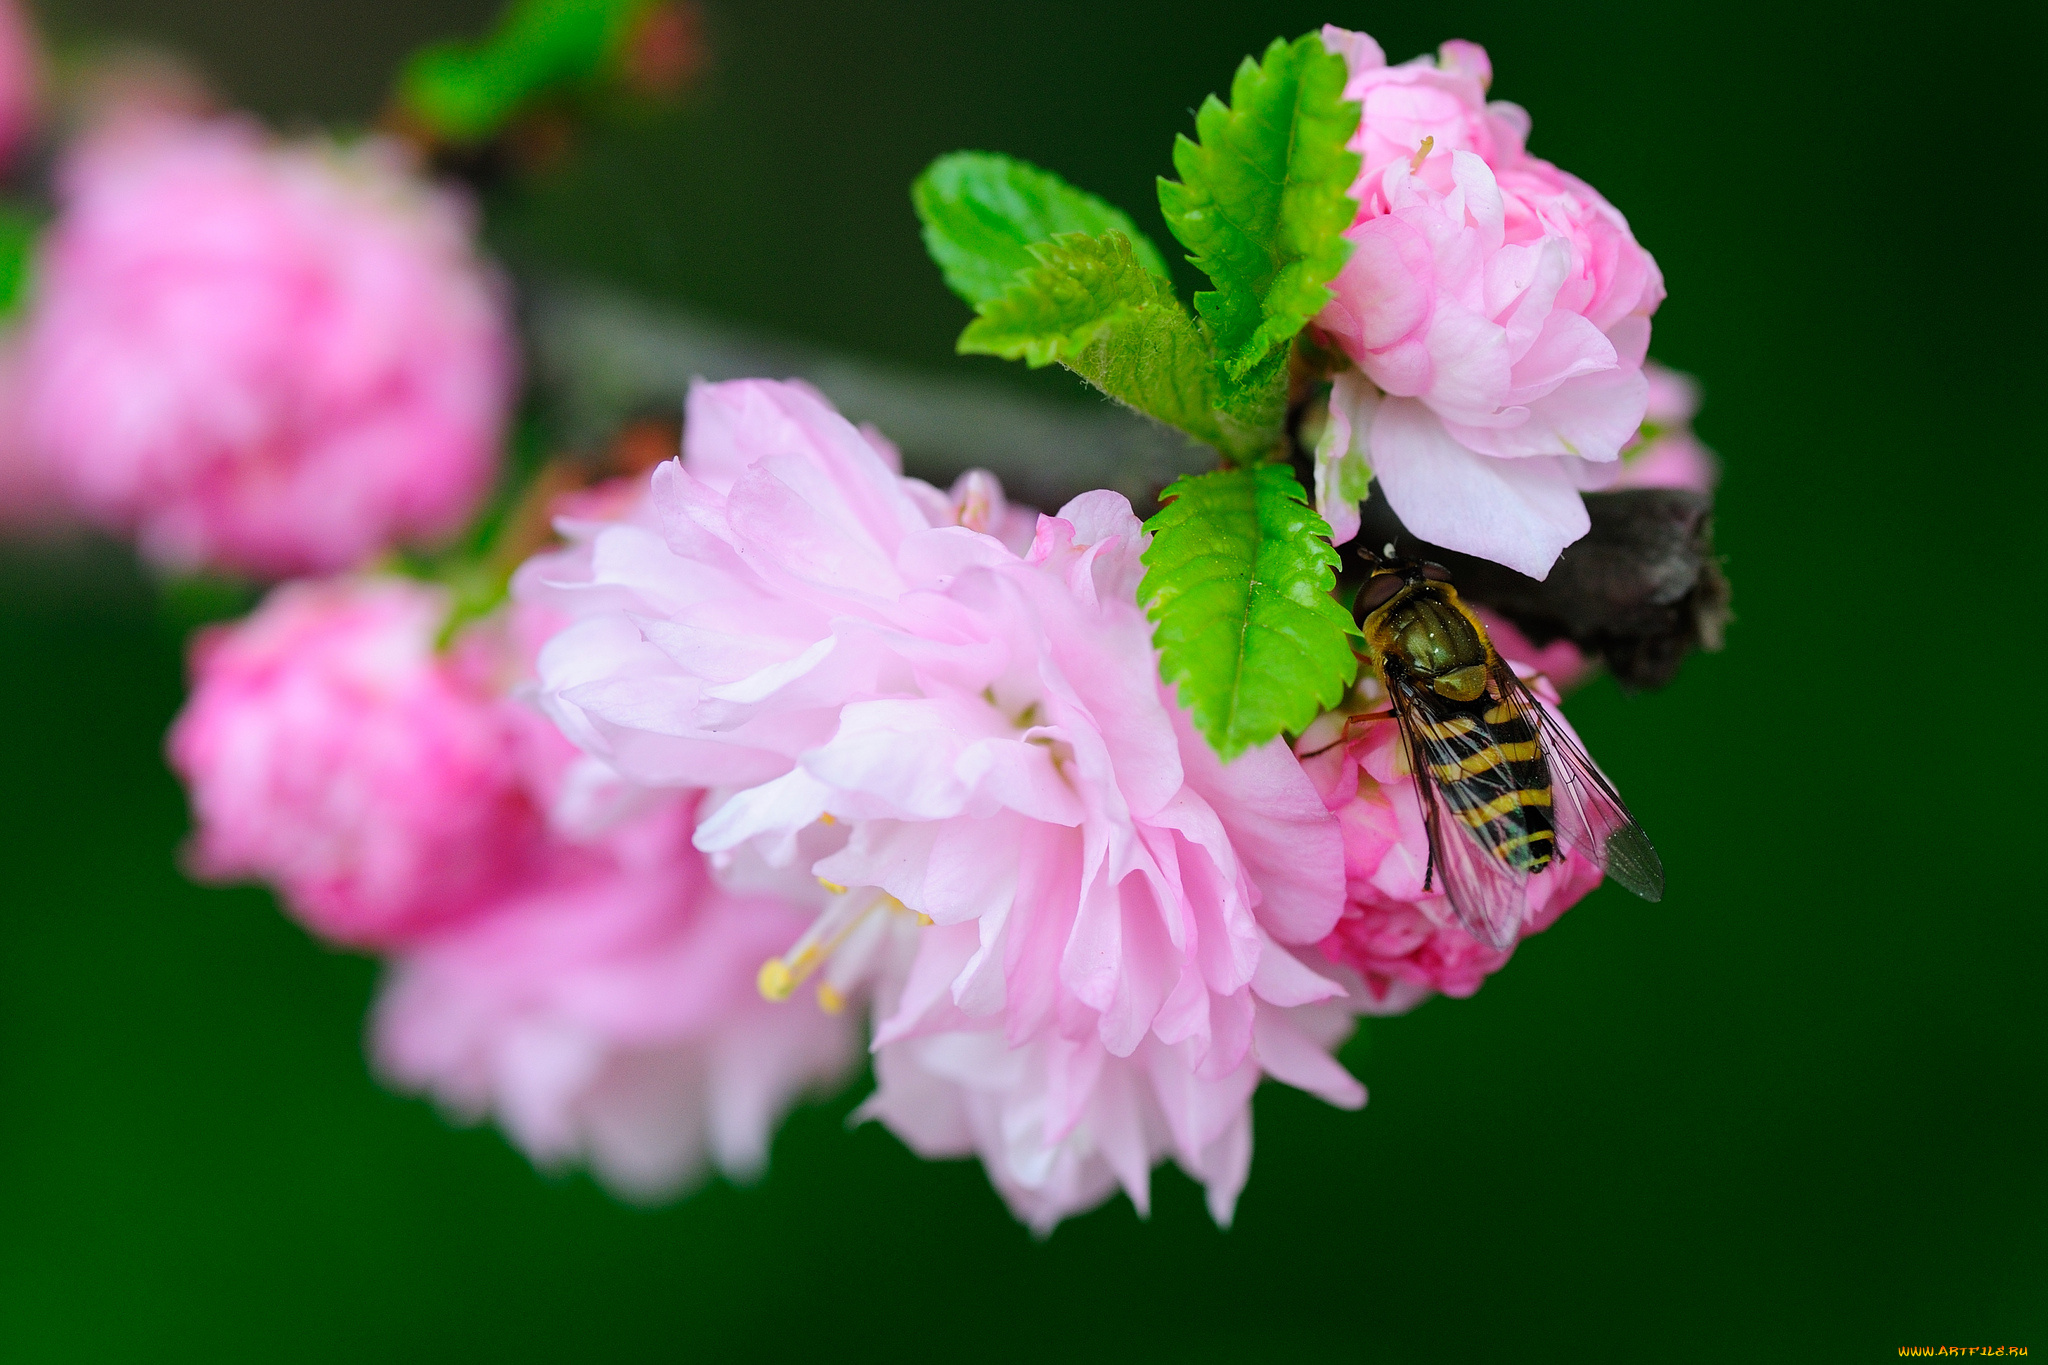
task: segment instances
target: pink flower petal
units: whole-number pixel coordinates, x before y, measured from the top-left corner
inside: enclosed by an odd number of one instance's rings
[[[1416,400],[1389,399],[1382,405],[1373,430],[1373,466],[1391,507],[1410,531],[1427,541],[1498,562],[1533,578],[1543,578],[1564,548],[1585,534],[1590,524],[1577,488],[1556,461],[1537,459],[1498,459],[1477,453],[1453,439],[1435,415]]]

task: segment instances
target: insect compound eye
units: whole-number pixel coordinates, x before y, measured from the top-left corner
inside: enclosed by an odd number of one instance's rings
[[[1382,572],[1371,578],[1359,594],[1354,607],[1355,612],[1360,618],[1383,605],[1394,597],[1404,585],[1404,580],[1398,573]]]
[[[1425,562],[1422,566],[1423,575],[1428,579],[1435,582],[1444,583],[1452,583],[1452,575],[1444,566],[1431,562]]]

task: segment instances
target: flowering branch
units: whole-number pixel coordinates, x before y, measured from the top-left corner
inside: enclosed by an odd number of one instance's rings
[[[823,349],[772,340],[592,286],[529,280],[524,289],[529,338],[557,432],[578,449],[600,450],[623,423],[648,412],[679,412],[692,376],[721,380],[766,373],[804,378],[851,417],[887,430],[903,449],[907,470],[944,487],[968,468],[987,468],[1021,500],[1050,510],[1091,489],[1109,486],[1146,510],[1174,479],[1208,469],[1211,452],[1116,406],[1082,407],[1030,397],[981,381],[929,375]],[[1691,649],[1719,649],[1729,593],[1711,546],[1712,494],[1663,489],[1587,495],[1591,532],[1565,552],[1546,580],[1535,580],[1489,561],[1419,541],[1403,527],[1383,497],[1366,501],[1358,542],[1375,548],[1395,538],[1452,568],[1465,595],[1506,615],[1539,643],[1563,637],[1602,657],[1625,686],[1649,688],[1665,685]]]
[[[1614,869],[1642,895],[1648,844],[1557,711],[1561,686],[1596,652],[1629,687],[1664,683],[1691,647],[1718,648],[1728,597],[1709,543],[1714,456],[1689,431],[1697,390],[1644,360],[1662,278],[1611,205],[1526,149],[1527,114],[1487,97],[1491,63],[1466,42],[1395,68],[1368,36],[1334,29],[1272,44],[1203,105],[1158,191],[1165,224],[1209,286],[1188,299],[1131,217],[1043,170],[988,152],[940,157],[912,191],[929,249],[972,313],[958,349],[1068,368],[1116,402],[1078,407],[766,340],[556,279],[525,280],[526,383],[513,374],[512,305],[461,198],[420,184],[414,167],[533,172],[577,116],[674,85],[701,56],[685,0],[517,0],[489,38],[428,49],[408,67],[382,138],[292,142],[132,91],[66,151],[47,233],[0,221],[0,304],[35,265],[17,343],[0,334],[1,397],[18,398],[26,449],[72,502],[171,568],[287,578],[246,620],[201,633],[168,756],[192,794],[195,876],[268,881],[312,933],[391,960],[371,1031],[379,1071],[468,1118],[492,1114],[538,1163],[581,1159],[628,1198],[665,1197],[711,1166],[747,1177],[794,1099],[872,1056],[876,1088],[861,1109],[927,1157],[979,1154],[1009,1205],[1039,1232],[1123,1189],[1143,1213],[1153,1164],[1171,1155],[1227,1225],[1251,1165],[1251,1093],[1267,1078],[1355,1109],[1366,1092],[1333,1055],[1356,1017],[1470,992]],[[1357,536],[1446,562],[1485,620],[1405,570],[1361,651],[1341,547]],[[0,0],[0,152],[7,138],[4,0]]]

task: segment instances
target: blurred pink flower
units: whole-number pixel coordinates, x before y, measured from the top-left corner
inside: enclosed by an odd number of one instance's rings
[[[1429,851],[1420,803],[1393,720],[1366,721],[1347,743],[1333,743],[1343,732],[1346,716],[1333,712],[1320,719],[1297,743],[1307,771],[1342,825],[1345,850],[1346,906],[1333,931],[1320,945],[1324,957],[1361,975],[1365,987],[1353,1001],[1366,1014],[1402,1013],[1434,992],[1461,998],[1473,994],[1490,974],[1504,966],[1513,952],[1493,950],[1458,927],[1439,883],[1423,891]],[[1530,881],[1523,939],[1547,928],[1602,881],[1601,869],[1586,858],[1567,858]],[[1556,707],[1557,694],[1548,679],[1502,650],[1561,725],[1570,731]],[[1377,696],[1376,683],[1361,689],[1361,696]],[[1497,649],[1512,642],[1496,636]]]
[[[1713,451],[1700,442],[1690,427],[1701,401],[1698,384],[1692,377],[1651,362],[1644,367],[1649,384],[1648,406],[1641,438],[1624,451],[1622,473],[1612,486],[1619,488],[1670,488],[1712,493],[1720,477],[1719,462]]]
[[[1355,530],[1355,515],[1333,509],[1335,487],[1355,488],[1368,467],[1408,530],[1435,543],[1495,560],[1538,579],[1588,525],[1579,490],[1614,478],[1613,463],[1641,423],[1648,388],[1641,371],[1652,315],[1665,294],[1661,275],[1617,211],[1586,184],[1522,150],[1528,117],[1513,106],[1482,102],[1491,69],[1482,48],[1446,43],[1441,59],[1388,68],[1372,40],[1331,28],[1325,41],[1353,64],[1351,89],[1365,104],[1357,146],[1368,160],[1354,191],[1360,210],[1347,236],[1355,246],[1317,322],[1356,363],[1361,374],[1340,379],[1331,401],[1331,432],[1318,453],[1319,502],[1344,530]]]
[[[243,122],[162,119],[121,121],[74,152],[60,173],[60,217],[45,239],[29,333],[28,422],[32,439],[78,507],[109,526],[136,533],[148,558],[179,569],[210,565],[270,577],[359,566],[393,544],[442,538],[460,528],[490,484],[512,387],[513,348],[497,281],[474,255],[466,210],[410,175],[392,144],[276,144]]]
[[[381,1071],[398,1088],[430,1092],[462,1121],[495,1117],[518,1147],[543,1167],[585,1161],[608,1187],[630,1199],[655,1201],[697,1181],[708,1161],[730,1177],[746,1179],[761,1171],[780,1118],[804,1092],[834,1088],[852,1071],[859,1045],[853,1021],[805,1003],[785,1008],[768,1004],[755,989],[756,968],[802,930],[808,916],[777,901],[728,895],[712,884],[690,839],[695,796],[673,796],[512,893],[488,914],[453,928],[398,957],[373,1017],[372,1046]]]
[[[0,0],[0,165],[12,160],[34,131],[42,89],[43,65],[41,46],[32,20],[24,7],[15,0]]]
[[[190,854],[195,873],[212,880],[262,879],[276,886],[287,909],[317,934],[344,943],[387,948],[470,914],[533,874],[545,820],[528,787],[538,769],[567,763],[566,745],[530,709],[506,700],[502,664],[473,637],[448,657],[437,655],[434,642],[449,609],[443,591],[392,577],[296,583],[277,588],[250,619],[203,633],[192,649],[192,693],[169,734],[170,761],[188,786],[196,827]]]
[[[18,332],[0,332],[0,533],[15,535],[37,535],[76,523],[50,470],[34,454],[24,429],[22,406],[23,389],[21,344]]]
[[[1000,530],[999,489],[965,480],[949,498],[897,475],[890,450],[801,386],[748,381],[697,387],[689,403],[685,461],[655,471],[650,524],[613,526],[521,572],[519,592],[577,619],[541,652],[542,696],[572,738],[629,778],[646,784],[720,788],[696,842],[722,858],[804,866],[838,894],[822,925],[783,959],[783,990],[858,937],[851,928],[886,901],[927,917],[905,988],[878,1026],[876,1046],[943,1035],[985,1034],[1003,1048],[1069,1049],[1100,1061],[1171,1052],[1180,1086],[1226,1084],[1247,1096],[1262,1066],[1253,1039],[1271,1010],[1344,995],[1343,985],[1311,974],[1279,945],[1323,939],[1342,906],[1338,828],[1286,747],[1277,742],[1222,766],[1158,682],[1148,625],[1134,600],[1145,536],[1123,497],[1099,491],[1041,519],[1024,554],[972,524]],[[1096,1066],[1078,1064],[1038,1140],[1057,1147],[1089,1111]],[[1228,1127],[1187,1119],[1183,1154],[1229,1207],[1240,1179],[1201,1154]],[[1147,1152],[1164,1151],[1163,1130],[1152,1127]],[[1179,1096],[1160,1099],[1170,1116],[1184,1116]],[[877,1101],[892,1122],[906,1110]]]
[[[604,1182],[629,1199],[660,1199],[696,1180],[708,1161],[736,1178],[759,1170],[778,1121],[802,1091],[842,1080],[859,1055],[854,1021],[815,1007],[773,1008],[756,990],[757,968],[802,933],[823,893],[806,879],[798,904],[716,888],[691,840],[701,792],[642,790],[576,750],[526,699],[534,656],[566,619],[543,605],[522,604],[467,627],[445,653],[434,647],[449,610],[444,591],[406,579],[355,578],[283,586],[245,623],[208,632],[194,650],[195,692],[171,733],[172,762],[188,783],[197,822],[192,861],[205,876],[265,878],[309,929],[340,942],[392,950],[397,958],[374,1017],[372,1048],[394,1086],[431,1093],[462,1119],[497,1118],[515,1143],[544,1166],[586,1160]],[[562,500],[584,531],[643,516],[642,500],[616,485]]]

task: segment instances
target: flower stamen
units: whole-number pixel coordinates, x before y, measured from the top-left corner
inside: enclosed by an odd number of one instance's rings
[[[848,889],[820,878],[821,883],[834,893],[834,899],[786,953],[763,963],[756,979],[761,996],[772,1002],[788,1001],[798,987],[832,957],[878,909],[910,913],[897,899],[875,888]],[[836,1013],[845,1006],[845,986],[828,980],[818,986],[818,1003],[829,1012]],[[921,923],[932,922],[920,915]]]

